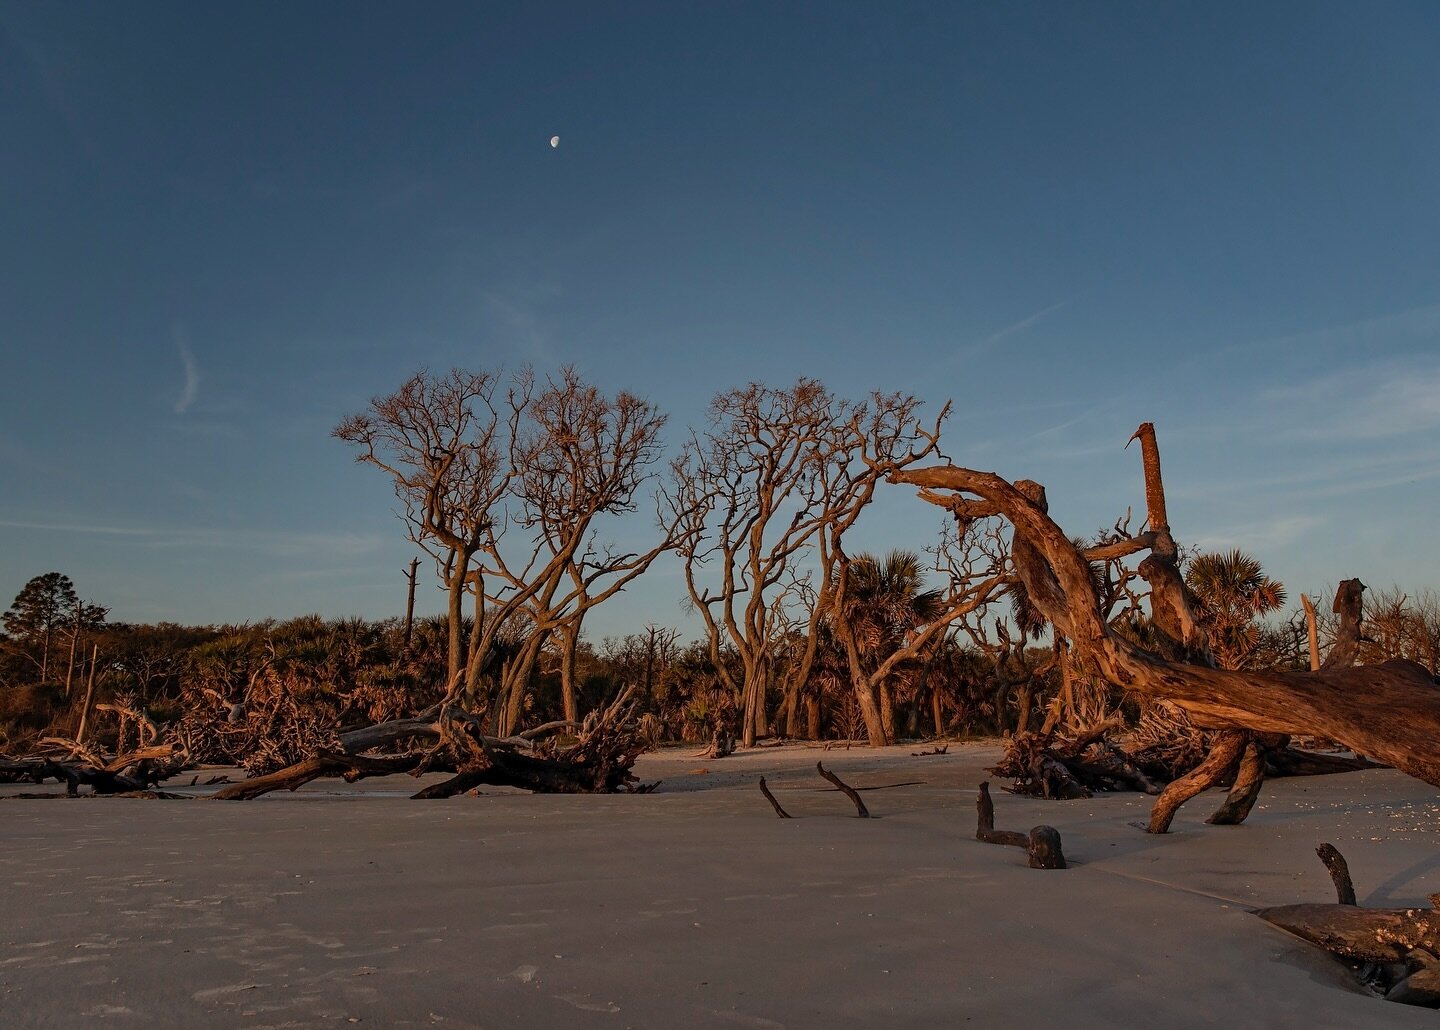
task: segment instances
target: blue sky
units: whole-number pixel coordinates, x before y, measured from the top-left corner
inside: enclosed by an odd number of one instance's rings
[[[816,375],[841,394],[898,389],[954,405],[945,450],[960,463],[1045,482],[1061,524],[1087,534],[1142,501],[1137,453],[1121,448],[1139,421],[1157,423],[1177,536],[1190,545],[1248,548],[1297,593],[1357,575],[1372,585],[1440,586],[1434,523],[1440,480],[1440,7],[1432,3],[804,4],[0,4],[0,545],[0,594],[53,568],[124,620],[234,621],[304,613],[386,615],[401,612],[407,545],[387,482],[328,435],[333,424],[418,368],[575,365],[596,383],[643,393],[670,413],[677,438],[718,388]],[[592,637],[684,618],[675,568],[661,568],[587,622]],[[899,488],[883,496],[862,540],[876,549],[929,543],[937,513]]]

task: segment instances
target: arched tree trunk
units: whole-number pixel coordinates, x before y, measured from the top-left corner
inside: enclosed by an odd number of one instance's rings
[[[1247,729],[1268,733],[1313,734],[1328,737],[1440,787],[1440,692],[1418,666],[1395,664],[1329,669],[1312,672],[1231,671],[1147,652],[1110,630],[1102,614],[1085,558],[1047,513],[1041,486],[1023,481],[1013,484],[996,475],[952,466],[894,471],[890,481],[919,486],[923,498],[969,517],[1000,514],[1013,524],[1016,539],[1011,558],[1036,607],[1074,644],[1080,657],[1113,683],[1145,695],[1168,700],[1185,710],[1195,724],[1204,728]],[[1174,585],[1151,566],[1158,609],[1166,606],[1165,590]],[[1186,643],[1186,625],[1176,626],[1182,644]],[[1184,616],[1183,604],[1173,613]]]

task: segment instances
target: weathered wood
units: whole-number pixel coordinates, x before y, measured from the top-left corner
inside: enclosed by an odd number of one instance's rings
[[[1205,760],[1191,772],[1169,784],[1156,799],[1147,828],[1148,833],[1159,834],[1167,832],[1178,809],[1187,801],[1219,783],[1240,757],[1247,738],[1243,732],[1222,734]]]
[[[1321,664],[1319,653],[1318,626],[1317,611],[1311,599],[1306,595],[1302,593],[1301,598],[1307,630],[1309,663],[1311,672],[1319,671]]]
[[[994,825],[994,807],[989,791],[989,782],[980,783],[977,799],[977,823],[976,838],[982,842],[1000,845],[1020,847],[1026,850],[1030,867],[1040,869],[1067,869],[1060,833],[1049,825],[1040,825],[1033,828],[1028,835],[1015,831],[995,830]]]
[[[208,796],[209,800],[229,801],[250,800],[278,790],[294,791],[306,783],[322,777],[340,775],[350,783],[369,776],[386,775],[412,771],[426,756],[418,753],[389,756],[368,756],[328,753],[310,758],[270,774],[249,778],[230,785]]]
[[[1355,906],[1357,902],[1355,891],[1347,863],[1343,856],[1333,844],[1324,843],[1317,847],[1316,852],[1329,872],[1337,893],[1337,904]]]
[[[1140,648],[1111,629],[1100,609],[1087,562],[1060,527],[1020,487],[994,474],[951,466],[893,471],[889,480],[925,488],[930,495],[942,490],[975,494],[994,507],[1014,526],[1013,564],[1033,603],[1077,649],[1078,657],[1093,664],[1108,681],[1137,693],[1165,699],[1184,709],[1198,726],[1315,735],[1334,740],[1440,787],[1440,695],[1431,679],[1413,669],[1379,666],[1322,669],[1318,672],[1230,671],[1191,661],[1168,660]]]
[[[1440,1008],[1440,968],[1432,964],[1421,967],[1394,985],[1386,994],[1386,1000],[1403,1004],[1429,1008]],[[1411,952],[1412,959],[1416,952]]]
[[[1257,915],[1280,928],[1335,954],[1376,963],[1404,962],[1412,950],[1420,947],[1435,954],[1440,947],[1440,913],[1425,909],[1375,909],[1336,904],[1300,904],[1260,909]]]
[[[1265,774],[1265,749],[1260,741],[1251,738],[1245,745],[1235,780],[1225,801],[1205,822],[1214,825],[1239,825],[1249,815],[1260,793]]]
[[[869,818],[870,814],[863,801],[857,791],[842,781],[839,777],[823,768],[823,763],[817,761],[817,769],[821,775],[847,795],[853,802],[857,810],[857,816],[861,818]]]
[[[1299,750],[1294,747],[1269,751],[1265,754],[1266,776],[1272,778],[1294,776],[1328,775],[1332,774],[1382,768],[1379,764],[1360,756],[1350,757]]]
[[[1325,671],[1354,665],[1362,638],[1361,627],[1364,584],[1357,579],[1347,579],[1340,583],[1332,608],[1333,612],[1339,616],[1335,640],[1329,653],[1321,664],[1320,670]]]
[[[784,819],[794,818],[788,814],[779,803],[767,786],[766,778],[762,776],[759,780],[759,788],[761,792],[771,805],[779,818]]]

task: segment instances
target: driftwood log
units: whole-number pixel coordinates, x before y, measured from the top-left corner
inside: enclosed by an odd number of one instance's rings
[[[185,761],[184,754],[168,744],[144,747],[108,759],[75,741],[62,738],[46,738],[42,743],[48,752],[24,758],[0,757],[0,782],[31,782],[39,784],[52,779],[65,784],[67,796],[79,796],[79,787],[89,787],[93,793],[104,795],[124,795],[142,792],[179,771]]]
[[[1010,482],[997,475],[950,465],[890,472],[889,480],[919,487],[921,498],[953,510],[960,518],[1001,515],[1013,526],[1012,563],[1033,604],[1075,647],[1079,656],[1110,682],[1140,694],[1165,699],[1182,708],[1198,727],[1280,734],[1308,734],[1330,739],[1440,787],[1440,691],[1422,669],[1405,664],[1335,667],[1299,672],[1223,670],[1205,661],[1204,636],[1176,569],[1152,426],[1141,426],[1150,532],[1134,539],[1134,551],[1151,550],[1138,569],[1150,585],[1154,622],[1167,644],[1156,651],[1143,649],[1111,628],[1102,612],[1085,555],[1049,516],[1043,486],[1029,481]]]
[[[1336,955],[1365,965],[1358,970],[1361,980],[1382,990],[1387,1000],[1431,1008],[1440,1007],[1440,911],[1440,894],[1430,895],[1431,908],[1373,909],[1357,907],[1355,892],[1346,861],[1333,845],[1326,843],[1316,849],[1332,878],[1337,894],[1337,904],[1300,904],[1259,909],[1256,914],[1266,921]]]
[[[976,839],[987,843],[1019,847],[1026,850],[1030,867],[1038,869],[1063,869],[1067,867],[1063,852],[1061,837],[1058,831],[1047,825],[1036,826],[1027,834],[1016,831],[1003,831],[994,829],[994,808],[988,781],[980,783],[977,801],[977,822]]]
[[[789,819],[793,818],[780,804],[769,789],[767,784],[766,777],[759,777],[759,788],[761,792],[771,805],[779,818],[784,819]]]

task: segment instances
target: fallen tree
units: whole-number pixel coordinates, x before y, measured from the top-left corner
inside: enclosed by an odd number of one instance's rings
[[[479,718],[456,707],[445,708],[430,718],[393,720],[337,735],[339,748],[326,750],[270,774],[240,781],[209,796],[215,800],[249,800],[277,790],[293,790],[320,777],[337,776],[351,782],[371,776],[403,773],[450,772],[452,776],[413,795],[417,800],[450,797],[484,785],[516,787],[542,793],[646,792],[654,787],[639,786],[631,771],[636,758],[650,746],[635,717],[638,701],[631,687],[610,704],[589,714],[574,739],[562,744],[553,734],[578,727],[569,721],[552,722],[509,738],[485,735]],[[405,743],[413,748],[398,754],[374,754],[374,749]]]
[[[0,782],[16,783],[29,782],[40,784],[52,779],[65,784],[67,795],[77,796],[82,785],[97,794],[120,795],[146,790],[178,772],[187,761],[183,752],[168,744],[138,748],[108,759],[75,741],[62,738],[47,738],[41,742],[44,751],[22,758],[0,756]]]
[[[1201,728],[1272,734],[1310,734],[1331,739],[1440,787],[1440,692],[1422,666],[1392,661],[1376,666],[1323,667],[1315,672],[1235,671],[1220,669],[1206,659],[1205,638],[1176,566],[1177,548],[1169,530],[1153,430],[1147,423],[1137,432],[1144,455],[1149,529],[1118,550],[1134,554],[1150,551],[1137,570],[1150,586],[1151,615],[1162,642],[1155,651],[1143,648],[1118,633],[1102,614],[1086,555],[1049,516],[1044,487],[1031,481],[1010,482],[995,474],[950,465],[891,471],[889,481],[920,487],[921,498],[951,510],[960,520],[999,515],[1013,526],[1012,568],[1038,610],[1073,644],[1082,659],[1108,681],[1136,693],[1171,701]],[[1214,771],[1211,786],[1229,773],[1230,765]]]
[[[1298,904],[1260,909],[1255,913],[1266,921],[1336,955],[1356,963],[1361,980],[1382,992],[1388,1000],[1430,1008],[1440,1007],[1440,910],[1440,894],[1431,895],[1432,908],[1374,909],[1357,907],[1355,892],[1345,859],[1332,844],[1322,844],[1316,851],[1332,877],[1337,893],[1337,904]]]

